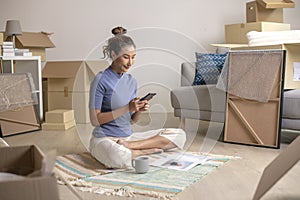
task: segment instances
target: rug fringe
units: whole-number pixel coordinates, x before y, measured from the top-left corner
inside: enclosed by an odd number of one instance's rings
[[[83,200],[81,196],[80,194],[79,196],[79,194],[73,186],[72,183],[71,183],[62,176],[58,170],[54,169],[55,174],[59,177],[61,181],[65,183],[69,189],[79,200]]]
[[[162,195],[155,192],[151,192],[145,193],[146,192],[141,193],[137,192],[132,192],[127,190],[123,188],[115,189],[110,189],[99,187],[75,187],[79,190],[83,192],[88,192],[103,195],[110,196],[129,197],[136,197],[136,195],[146,196],[149,197],[154,198],[158,200],[176,200],[179,198],[172,196]]]
[[[132,197],[136,197],[134,196],[139,195],[144,196],[159,200],[179,200],[176,196],[176,192],[171,194],[170,192],[162,192],[160,193],[155,191],[147,190],[149,191],[144,191],[136,189],[130,190],[123,186],[117,186],[119,187],[114,189],[112,188],[107,188],[101,187],[104,185],[95,185],[91,182],[86,181],[81,178],[76,177],[72,178],[68,177],[63,177],[57,176],[58,183],[61,184],[66,184],[73,193],[80,199],[80,195],[76,192],[80,191],[87,192],[104,195],[109,196]],[[219,166],[226,162],[227,158],[229,159],[227,160],[234,159],[240,159],[240,157],[234,156],[219,155],[205,152],[190,152],[197,155],[201,155],[208,156],[212,158],[212,162],[209,164],[215,166],[213,167],[217,167]],[[220,158],[220,161],[216,160],[214,164],[214,158]],[[75,187],[76,191],[72,191]],[[217,161],[220,163],[222,164],[218,164]]]

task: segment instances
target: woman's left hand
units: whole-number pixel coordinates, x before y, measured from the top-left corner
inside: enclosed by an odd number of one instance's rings
[[[143,104],[145,105],[138,110],[140,111],[147,111],[150,107],[149,102],[147,100],[145,100],[141,102],[145,103]]]

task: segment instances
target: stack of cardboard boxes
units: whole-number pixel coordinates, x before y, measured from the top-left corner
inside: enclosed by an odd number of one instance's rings
[[[291,28],[290,24],[285,24],[283,17],[283,8],[295,8],[295,3],[290,0],[257,0],[246,3],[246,23],[232,24],[225,25],[225,44],[248,44],[247,33],[250,31],[259,31],[263,32],[268,31],[281,31],[290,30]]]
[[[74,110],[75,119],[76,123],[81,123],[85,124],[90,122],[88,105],[90,85],[96,74],[100,71],[104,70],[109,64],[106,60],[95,60],[93,61],[55,61],[47,62],[42,72],[43,82],[43,87],[44,111],[50,111],[58,109],[63,109]]]
[[[74,113],[74,111],[72,110],[56,109],[58,110],[54,110],[46,112],[45,119],[45,123],[42,124],[42,129],[45,130],[66,130],[75,126]]]
[[[283,23],[283,8],[295,8],[295,3],[290,0],[257,0],[246,3],[246,13],[247,23],[231,24],[225,25],[225,44],[219,44],[215,45],[229,48],[232,50],[260,50],[279,49],[286,50],[286,62],[284,84],[284,89],[295,89],[300,88],[300,81],[294,80],[294,74],[295,72],[294,67],[295,63],[300,63],[300,43],[276,44],[272,45],[260,46],[248,46],[248,42],[247,33],[251,31],[258,31],[262,32],[273,31],[287,31],[291,28],[290,24]]]
[[[228,95],[226,102],[226,115],[224,137],[224,141],[246,144],[253,144],[253,142],[248,142],[256,138],[255,134],[262,136],[265,135],[269,137],[273,137],[273,144],[270,143],[269,146],[278,147],[278,141],[275,139],[281,136],[276,131],[280,131],[281,117],[282,89],[293,89],[300,88],[300,82],[295,80],[294,79],[294,67],[295,63],[300,62],[300,43],[298,44],[293,43],[285,44],[277,43],[273,45],[261,46],[249,46],[248,43],[247,33],[251,31],[265,32],[268,31],[290,31],[290,24],[283,23],[283,8],[292,8],[296,5],[290,0],[257,0],[246,3],[247,23],[225,25],[225,44],[217,45],[228,48],[231,50],[286,50],[286,54],[283,54],[281,66],[273,86],[271,98],[268,102],[261,102],[240,98],[233,95]],[[249,138],[249,141],[245,141],[240,130],[238,131],[234,129],[239,127],[254,134]],[[263,120],[259,120],[260,118],[254,113],[263,113],[263,116],[267,116],[263,124],[267,124],[262,126],[261,125]],[[247,74],[239,74],[240,80],[244,79]],[[228,78],[234,69],[229,69]],[[267,131],[262,129],[268,126],[271,128]],[[250,72],[252,66],[248,66]],[[263,142],[259,141],[261,147]],[[228,62],[232,62],[230,57]],[[242,63],[242,59],[238,61]],[[261,65],[262,69],[265,65]],[[258,125],[254,125],[255,121]],[[233,122],[233,126],[229,125]],[[267,77],[269,74],[265,74]],[[262,84],[260,87],[264,87]],[[250,90],[252,88],[246,88]],[[284,84],[282,88],[282,83]]]

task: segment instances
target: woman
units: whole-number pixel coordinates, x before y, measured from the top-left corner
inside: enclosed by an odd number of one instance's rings
[[[127,73],[134,63],[136,52],[136,47],[132,39],[125,35],[126,29],[121,27],[117,27],[112,30],[114,36],[108,40],[108,45],[104,47],[103,53],[105,57],[109,57],[112,61],[111,65],[105,70],[97,74],[91,85],[90,92],[90,100],[89,104],[91,123],[95,127],[90,142],[90,152],[96,159],[108,167],[113,168],[126,168],[131,167],[131,160],[137,156],[161,152],[168,149],[177,148],[182,149],[186,139],[184,130],[178,129],[163,129],[155,130],[139,133],[133,133],[129,125],[138,121],[140,113],[149,109],[149,102],[146,100],[141,101],[136,97],[137,87],[137,83],[134,77]]]

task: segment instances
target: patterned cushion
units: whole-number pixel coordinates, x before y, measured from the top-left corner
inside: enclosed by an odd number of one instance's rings
[[[196,51],[196,71],[194,80],[193,85],[199,85],[216,84],[217,82],[225,61],[227,57],[227,53],[225,54],[216,54],[208,53],[210,54],[198,53]]]

